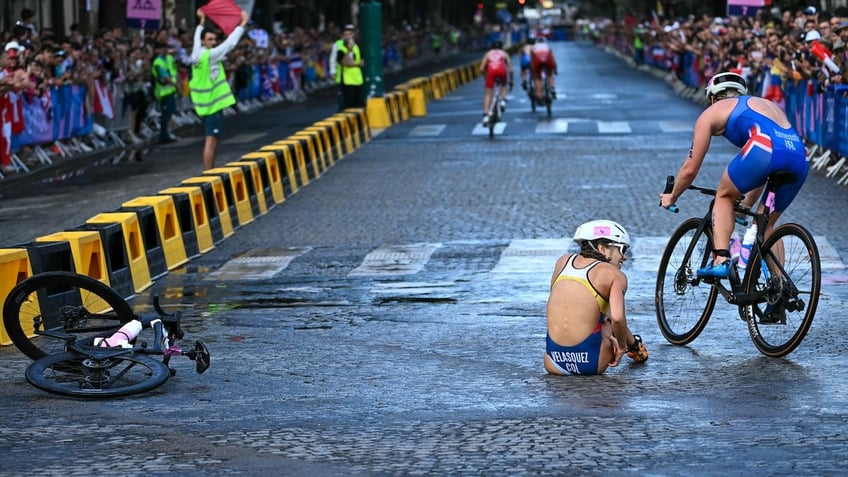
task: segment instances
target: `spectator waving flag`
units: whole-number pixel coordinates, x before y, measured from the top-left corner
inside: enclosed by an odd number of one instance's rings
[[[241,14],[242,10],[237,6],[233,0],[212,0],[207,4],[200,8],[206,16],[216,24],[223,32],[227,37],[241,21]]]
[[[95,95],[94,96],[94,112],[102,115],[110,119],[114,119],[114,105],[112,96],[107,85],[104,85],[99,79],[94,82]]]

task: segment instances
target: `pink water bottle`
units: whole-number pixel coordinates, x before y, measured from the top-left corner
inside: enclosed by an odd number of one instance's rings
[[[128,348],[132,346],[131,342],[138,336],[142,329],[142,323],[138,320],[132,320],[123,326],[111,336],[107,338],[95,338],[93,342],[94,346],[105,347],[117,347]]]

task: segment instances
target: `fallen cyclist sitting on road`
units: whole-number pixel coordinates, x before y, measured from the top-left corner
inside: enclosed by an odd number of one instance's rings
[[[630,245],[629,234],[620,224],[609,220],[596,220],[579,225],[573,238],[581,250],[576,254],[565,254],[557,260],[551,280],[551,290],[547,305],[547,332],[544,365],[547,372],[553,374],[603,374],[609,366],[617,366],[623,354],[638,362],[648,360],[648,352],[638,335],[632,334],[626,322],[624,297],[627,286],[627,277],[620,269],[626,259],[625,255]]]

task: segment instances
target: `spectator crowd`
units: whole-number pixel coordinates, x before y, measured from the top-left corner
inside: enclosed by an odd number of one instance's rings
[[[165,26],[155,31],[105,29],[87,37],[72,25],[70,32],[58,32],[48,28],[38,29],[32,21],[32,12],[24,10],[14,29],[0,33],[0,135],[0,177],[26,169],[27,163],[36,159],[27,154],[35,147],[58,153],[63,149],[57,141],[72,139],[85,150],[95,146],[104,133],[118,131],[123,141],[138,142],[145,121],[158,116],[151,83],[152,63],[164,46],[177,62],[179,108],[175,121],[192,110],[188,87],[190,68],[188,60],[192,50],[193,27],[184,20],[177,26]],[[341,37],[341,28],[333,23],[321,28],[294,28],[274,35],[251,23],[235,50],[226,58],[225,69],[238,103],[231,113],[245,112],[269,102],[302,100],[309,91],[335,82],[328,72],[332,44]],[[448,25],[438,28],[404,23],[383,28],[383,70],[391,71],[458,50],[483,35],[479,31],[458,29]]]
[[[608,23],[596,40],[624,52],[637,63],[662,68],[687,86],[701,89],[713,74],[723,71],[733,71],[744,75],[750,87],[749,91],[779,103],[784,101],[787,85],[806,81],[810,86],[822,91],[832,84],[848,84],[846,45],[848,41],[848,18],[844,19],[832,13],[811,6],[794,10],[760,9],[755,16],[726,17],[696,16],[663,21],[655,17],[647,20],[629,16],[619,23]]]

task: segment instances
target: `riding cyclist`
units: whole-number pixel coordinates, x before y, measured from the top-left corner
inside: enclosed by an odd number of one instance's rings
[[[553,53],[544,36],[540,35],[536,37],[536,42],[531,49],[531,59],[530,63],[532,76],[536,97],[541,101],[544,97],[541,76],[542,67],[546,67],[547,75],[546,80],[550,90],[552,99],[556,99],[556,95],[554,83],[554,77],[557,73],[557,65]]]
[[[723,72],[712,77],[706,88],[706,96],[710,105],[695,122],[693,140],[688,155],[678,173],[671,193],[665,193],[660,196],[662,207],[669,208],[695,179],[701,167],[713,136],[722,135],[741,150],[730,162],[722,175],[717,190],[713,212],[713,233],[714,261],[696,272],[699,276],[727,278],[730,271],[729,241],[734,228],[734,202],[744,194],[752,193],[745,199],[752,204],[762,193],[762,189],[769,175],[778,171],[790,172],[793,179],[776,187],[774,209],[764,233],[766,237],[771,233],[778,218],[796,197],[806,178],[809,166],[804,143],[781,109],[773,102],[759,97],[749,96],[745,79],[735,72]]]
[[[485,87],[483,107],[483,126],[487,128],[489,119],[488,113],[493,94],[493,90],[496,80],[499,80],[501,89],[501,102],[500,106],[502,113],[506,107],[507,83],[507,76],[509,76],[509,86],[512,87],[512,69],[509,55],[502,49],[503,45],[501,41],[497,40],[492,43],[492,48],[485,54],[480,66],[480,72],[485,75]]]
[[[530,74],[531,51],[533,46],[535,43],[535,39],[531,36],[521,48],[520,69],[520,76],[522,89],[526,91],[528,90],[528,81]]]
[[[550,374],[601,374],[610,366],[618,366],[623,353],[638,363],[647,360],[648,352],[638,336],[631,333],[626,321],[624,296],[627,288],[627,278],[620,269],[626,259],[625,255],[630,245],[630,236],[620,224],[609,220],[594,220],[581,225],[576,229],[573,239],[581,249],[577,254],[565,254],[557,260],[551,280],[551,288],[546,310],[547,320],[546,350],[544,358],[544,368]]]

